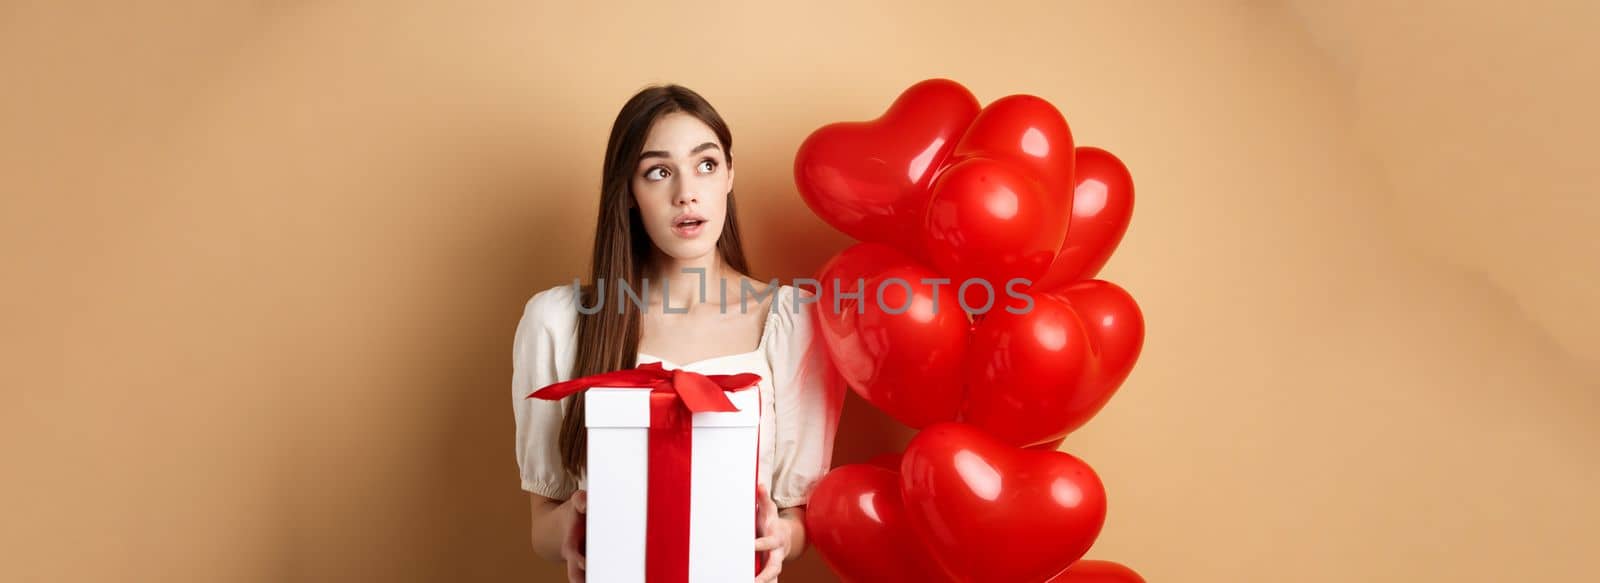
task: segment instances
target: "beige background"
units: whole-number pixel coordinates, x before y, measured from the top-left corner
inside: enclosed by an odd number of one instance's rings
[[[907,84],[936,75],[961,80],[986,102],[1015,91],[1039,94],[1064,109],[1081,143],[1105,147],[1128,161],[1139,189],[1134,225],[1104,275],[1135,293],[1150,323],[1144,356],[1117,400],[1064,447],[1094,464],[1109,486],[1112,514],[1092,557],[1122,561],[1160,582],[1581,581],[1600,575],[1586,555],[1600,542],[1600,307],[1600,204],[1593,135],[1600,135],[1598,11],[1591,2],[1319,2],[1251,2],[719,3],[326,2],[0,3],[0,339],[1,581],[508,581],[558,578],[526,550],[526,503],[516,485],[508,395],[510,340],[521,305],[532,292],[570,280],[586,261],[604,139],[616,107],[643,83],[679,81],[710,97],[734,128],[742,208],[754,264],[764,277],[804,277],[848,242],[806,210],[791,186],[791,154],[809,131],[829,121],[872,117]],[[838,459],[848,462],[905,439],[852,399]],[[792,566],[786,581],[831,581],[814,555]]]

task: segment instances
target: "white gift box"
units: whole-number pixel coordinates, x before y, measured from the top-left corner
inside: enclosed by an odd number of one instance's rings
[[[588,388],[586,399],[587,454],[586,577],[590,583],[642,583],[646,582],[647,512],[649,502],[649,436],[651,420],[651,391],[645,388]],[[755,573],[756,506],[755,496],[759,430],[759,389],[755,388],[726,393],[738,412],[692,412],[692,450],[690,469],[688,568],[690,583],[720,583],[751,580]]]

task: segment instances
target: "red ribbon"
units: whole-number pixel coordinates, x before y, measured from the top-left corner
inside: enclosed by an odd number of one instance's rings
[[[668,370],[658,361],[633,368],[586,376],[548,385],[530,394],[528,398],[555,400],[595,387],[639,388],[651,390],[650,401],[651,420],[648,435],[648,496],[646,526],[647,544],[646,549],[647,581],[654,583],[687,583],[689,575],[690,494],[692,450],[692,412],[727,412],[738,411],[726,394],[749,389],[761,381],[758,374],[707,375],[679,369]]]

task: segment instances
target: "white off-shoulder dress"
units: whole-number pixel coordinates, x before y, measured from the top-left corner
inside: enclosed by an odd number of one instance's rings
[[[640,352],[637,363],[660,362],[667,368],[710,374],[758,373],[762,410],[759,432],[758,478],[779,508],[804,505],[818,480],[828,471],[843,397],[843,385],[827,362],[825,351],[811,349],[813,334],[811,314],[816,304],[805,304],[796,309],[798,288],[783,284],[773,299],[757,349],[749,352],[718,356],[687,363],[675,363]],[[558,439],[562,418],[573,398],[556,401],[524,398],[540,386],[571,379],[576,353],[577,292],[570,284],[539,291],[526,304],[514,338],[512,395],[516,427],[516,452],[523,489],[552,499],[564,499],[585,486],[583,478],[570,478],[561,467]]]

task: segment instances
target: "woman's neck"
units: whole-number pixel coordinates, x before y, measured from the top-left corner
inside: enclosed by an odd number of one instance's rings
[[[660,254],[656,258],[657,268],[650,277],[650,297],[647,301],[648,305],[657,306],[664,296],[667,300],[667,306],[674,310],[680,310],[719,297],[719,287],[723,278],[733,278],[725,284],[731,292],[738,289],[740,274],[725,263],[716,252],[691,260],[680,260]]]

